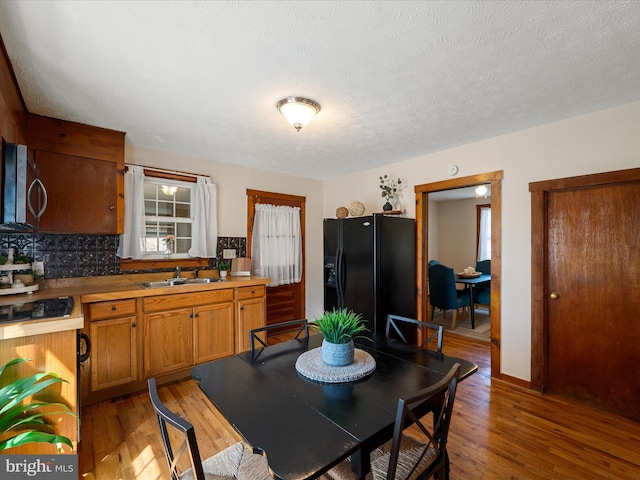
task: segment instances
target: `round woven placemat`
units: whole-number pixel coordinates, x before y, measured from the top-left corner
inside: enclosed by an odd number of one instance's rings
[[[354,362],[350,365],[338,367],[325,364],[322,359],[322,349],[319,347],[301,354],[298,358],[295,365],[297,371],[305,377],[318,382],[329,383],[337,383],[354,381],[362,378],[374,371],[376,367],[375,359],[368,353],[360,349],[355,348],[354,357]]]

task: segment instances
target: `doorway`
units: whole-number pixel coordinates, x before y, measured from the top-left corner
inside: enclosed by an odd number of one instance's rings
[[[501,275],[501,184],[503,176],[503,171],[492,172],[415,186],[417,239],[416,244],[417,277],[417,318],[425,321],[428,317],[428,284],[427,271],[429,236],[429,194],[444,191],[490,184],[492,193],[491,200],[492,219],[491,226],[491,255],[492,269],[490,301],[491,331],[491,377],[500,377],[500,297]]]
[[[267,326],[288,321],[301,319],[306,317],[305,310],[305,269],[303,269],[301,282],[271,287],[267,287],[266,292],[267,307],[266,316],[266,322]],[[300,207],[300,223],[302,239],[302,265],[305,265],[305,213],[306,197],[247,189],[247,252],[251,252],[253,227],[256,204],[269,204],[279,206]],[[281,333],[282,329],[275,328],[269,331],[270,335]]]
[[[640,238],[638,234],[640,230],[640,168],[621,171],[531,183],[532,206],[532,389],[559,395],[640,421],[640,374],[636,368],[640,338],[640,324],[637,319],[640,308]]]

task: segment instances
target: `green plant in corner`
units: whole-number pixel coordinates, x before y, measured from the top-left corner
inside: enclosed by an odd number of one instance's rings
[[[73,449],[73,445],[70,439],[64,436],[56,435],[53,427],[46,422],[45,416],[56,414],[75,415],[66,404],[58,402],[48,402],[35,400],[34,396],[51,385],[67,381],[53,373],[37,373],[29,377],[19,378],[4,386],[3,375],[8,367],[31,360],[26,358],[16,358],[0,367],[0,427],[0,451],[2,451],[32,442],[57,444],[58,450],[62,452],[62,443]],[[61,407],[60,411],[51,412],[51,411],[42,412],[37,409],[41,407],[52,407]],[[30,399],[29,403],[25,403],[25,399]]]
[[[361,315],[347,309],[342,309],[338,310],[334,309],[331,311],[327,311],[319,318],[310,324],[312,328],[319,331],[327,342],[338,344],[348,343],[356,337],[367,338],[360,334],[368,330],[365,325]]]
[[[227,262],[223,261],[218,264],[218,270],[221,271],[227,271],[230,269],[230,265],[229,262]]]

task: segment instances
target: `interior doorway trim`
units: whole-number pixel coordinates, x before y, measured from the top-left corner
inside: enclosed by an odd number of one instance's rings
[[[491,234],[491,261],[492,265],[491,292],[491,378],[501,378],[500,370],[500,334],[501,330],[500,309],[501,274],[501,184],[503,177],[503,170],[414,186],[416,205],[416,228],[417,232],[416,249],[417,273],[416,277],[417,297],[417,319],[426,320],[428,316],[428,280],[425,267],[428,260],[429,219],[428,215],[429,207],[428,195],[435,192],[474,186],[491,183],[491,205],[492,211]]]

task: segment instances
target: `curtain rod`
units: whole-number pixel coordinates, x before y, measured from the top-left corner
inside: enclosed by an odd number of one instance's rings
[[[210,175],[199,174],[195,174],[186,172],[179,171],[146,166],[133,164],[125,164],[126,167],[131,166],[138,166],[146,170],[162,173],[172,174],[192,177],[196,178],[200,176],[204,177],[211,178]]]

